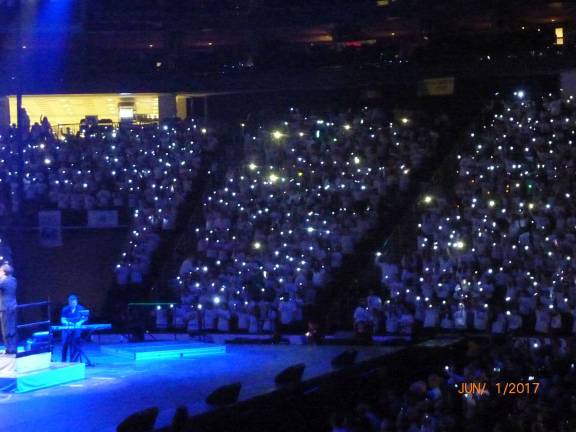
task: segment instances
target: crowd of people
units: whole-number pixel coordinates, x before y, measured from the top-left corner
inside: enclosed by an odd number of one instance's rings
[[[169,124],[102,126],[86,126],[76,133],[68,132],[57,136],[46,117],[41,122],[23,126],[23,161],[19,156],[16,127],[0,135],[1,181],[4,187],[0,204],[3,213],[17,213],[22,206],[27,212],[56,209],[66,212],[87,212],[91,210],[116,210],[120,216],[126,215],[131,227],[128,244],[116,269],[118,285],[139,284],[148,271],[152,253],[159,243],[161,230],[172,228],[179,207],[192,188],[199,171],[203,152],[216,148],[216,140],[213,133],[191,121]],[[21,194],[17,191],[21,180],[23,188]],[[22,178],[18,175],[21,163],[23,171]]]
[[[390,333],[411,333],[417,330],[428,331],[472,330],[496,334],[525,332],[547,334],[576,332],[576,217],[574,172],[576,156],[576,102],[572,96],[560,98],[549,95],[531,99],[521,90],[508,99],[497,99],[486,111],[487,120],[468,134],[467,148],[458,155],[457,181],[450,190],[430,192],[422,196],[419,204],[416,248],[395,261],[378,252],[375,260],[381,271],[381,285],[353,311],[357,328]]]
[[[397,389],[387,384],[375,389],[375,398],[359,401],[355,409],[342,410],[332,416],[332,432],[407,432],[470,431],[517,432],[572,431],[576,425],[576,399],[572,390],[576,382],[576,369],[574,365],[574,348],[566,339],[510,338],[504,343],[470,343],[466,358],[459,364],[454,364],[450,361],[441,369],[430,371],[427,377],[412,382],[407,388]],[[471,383],[476,383],[478,387],[472,388]]]
[[[436,147],[438,135],[433,128],[414,119],[402,117],[392,121],[382,111],[366,108],[355,114],[349,113],[326,117],[306,116],[291,108],[287,120],[274,127],[261,127],[253,134],[246,132],[244,146],[245,160],[234,166],[226,173],[223,186],[209,194],[203,204],[204,225],[195,228],[195,247],[181,265],[177,282],[189,329],[217,329],[223,331],[275,332],[278,324],[286,330],[301,323],[306,306],[314,304],[318,290],[329,282],[331,274],[342,265],[344,256],[353,252],[356,244],[377,222],[381,200],[394,200],[396,194],[407,191],[413,173],[421,168]]]

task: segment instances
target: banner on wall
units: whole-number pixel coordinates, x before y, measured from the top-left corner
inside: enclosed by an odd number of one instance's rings
[[[561,73],[561,87],[563,91],[563,97],[567,97],[572,96],[576,97],[576,69],[572,69]]]
[[[439,78],[425,79],[419,82],[418,87],[418,96],[443,96],[452,95],[454,92],[455,82],[454,77],[445,77]]]
[[[87,220],[88,227],[95,228],[112,228],[118,226],[118,212],[115,210],[89,210],[88,213],[88,222]]]
[[[61,212],[57,210],[53,211],[40,211],[38,214],[39,240],[40,247],[59,247],[63,245],[61,216]]]

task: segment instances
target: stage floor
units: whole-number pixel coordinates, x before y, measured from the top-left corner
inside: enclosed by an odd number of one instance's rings
[[[0,394],[0,431],[20,432],[35,431],[49,432],[54,431],[80,430],[84,432],[103,432],[114,431],[118,423],[133,412],[155,406],[161,408],[157,426],[168,425],[176,407],[185,404],[193,415],[206,410],[205,397],[219,386],[237,381],[242,382],[241,401],[274,390],[274,376],[285,368],[297,363],[306,363],[305,380],[333,371],[330,364],[332,358],[347,348],[342,346],[268,345],[228,345],[226,353],[209,357],[147,360],[134,361],[121,356],[103,353],[94,345],[87,345],[85,349],[97,367],[86,369],[86,380],[24,394]],[[353,347],[359,351],[358,361],[393,353],[404,348],[398,347]]]

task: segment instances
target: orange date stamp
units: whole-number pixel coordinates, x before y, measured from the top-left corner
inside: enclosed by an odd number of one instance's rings
[[[491,384],[487,382],[462,382],[457,387],[457,391],[459,394],[472,396],[479,396],[491,394],[495,394],[499,396],[516,395],[534,395],[538,393],[540,385],[540,382],[531,381],[527,382],[497,382]]]

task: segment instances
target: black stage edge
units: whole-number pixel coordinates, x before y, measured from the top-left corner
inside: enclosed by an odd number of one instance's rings
[[[370,398],[371,385],[365,385],[372,380],[377,380],[393,389],[399,388],[403,389],[412,382],[426,378],[429,373],[443,369],[448,359],[459,359],[465,354],[468,342],[464,339],[455,339],[436,345],[434,340],[411,346],[394,353],[378,357],[304,381],[296,387],[282,388],[235,404],[228,407],[220,408],[191,417],[185,422],[174,428],[165,427],[157,430],[159,432],[179,431],[184,432],[272,431],[276,432],[315,431],[329,430],[328,420],[334,411],[349,406],[350,399]]]

